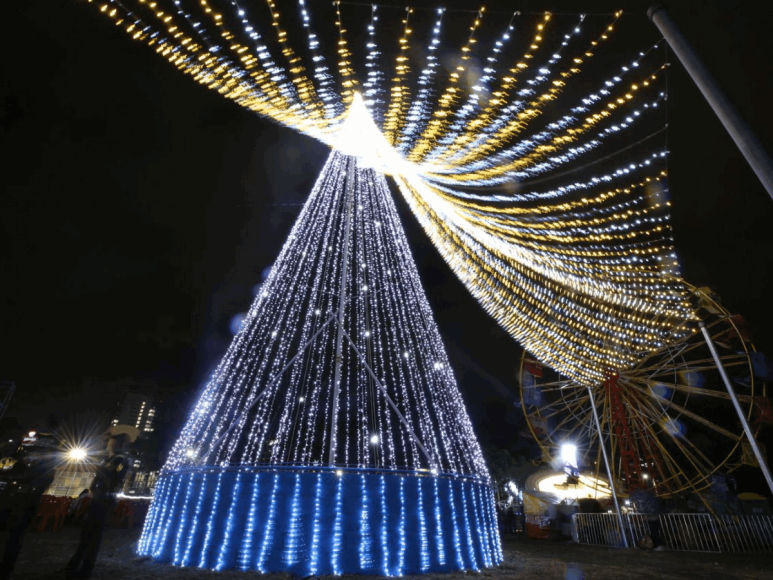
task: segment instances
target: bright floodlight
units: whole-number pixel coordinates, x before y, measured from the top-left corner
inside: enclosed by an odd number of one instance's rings
[[[78,447],[69,450],[68,456],[71,460],[80,461],[84,460],[87,456],[87,453],[85,449]]]
[[[577,449],[576,445],[570,443],[566,443],[561,445],[561,459],[564,465],[568,465],[575,468],[577,467]]]
[[[373,444],[377,444],[379,441],[379,437],[377,434],[373,434],[370,438],[370,443]]]
[[[196,454],[194,450],[192,449],[188,449],[185,454],[186,456],[187,457],[191,459],[195,457]]]

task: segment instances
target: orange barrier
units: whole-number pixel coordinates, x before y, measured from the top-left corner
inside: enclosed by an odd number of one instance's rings
[[[49,529],[52,531],[58,531],[63,526],[72,498],[66,497],[59,497],[44,495],[41,499],[33,526],[35,532],[43,532]]]
[[[110,527],[125,527],[129,528],[133,527],[134,515],[135,508],[134,507],[134,503],[126,500],[119,500],[116,505],[113,511],[110,522]]]

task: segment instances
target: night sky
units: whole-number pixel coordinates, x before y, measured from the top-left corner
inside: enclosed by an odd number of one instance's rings
[[[273,262],[327,155],[327,147],[261,119],[200,86],[113,27],[90,4],[74,0],[28,0],[3,7],[0,27],[3,61],[0,94],[2,173],[0,264],[1,321],[0,380],[15,380],[18,389],[4,426],[28,424],[53,413],[73,422],[111,413],[119,395],[115,386],[138,379],[158,385],[156,395],[181,414],[231,341],[230,320],[248,308],[263,270]],[[773,204],[675,57],[669,73],[669,169],[676,247],[686,281],[715,288],[729,309],[745,316],[759,349],[773,354],[770,263],[773,252]],[[482,443],[518,447],[522,418],[513,404],[520,348],[484,312],[451,273],[400,199],[399,206],[423,281]],[[769,151],[772,126],[773,63],[769,20],[743,2],[670,2],[670,11]],[[594,12],[624,8],[626,31],[645,48],[660,36],[646,16],[647,3],[593,2]],[[526,3],[517,7],[527,11],[577,9],[576,2]]]

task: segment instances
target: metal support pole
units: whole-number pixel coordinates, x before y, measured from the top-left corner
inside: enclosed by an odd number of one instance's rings
[[[670,16],[662,4],[653,4],[648,10],[647,14],[663,35],[731,137],[769,194],[773,199],[773,162],[764,148],[724,93],[705,65]]]
[[[204,459],[208,457],[210,452],[217,447],[222,440],[228,435],[255,406],[268,391],[282,376],[292,365],[295,361],[312,343],[321,332],[336,318],[333,316],[323,323],[315,333],[296,353],[285,365],[280,371],[273,376],[263,388],[254,398],[250,405],[231,421],[231,423],[223,433],[213,442],[209,444],[206,453],[198,455],[202,459],[196,463],[201,463]]]
[[[591,386],[587,387],[599,439],[599,443],[602,453],[613,499],[616,511],[621,534],[623,541],[624,547],[629,547],[626,530],[624,524],[615,488],[615,484],[613,479],[607,454],[605,447],[594,397]]]
[[[386,388],[376,375],[368,363],[366,357],[362,354],[346,331],[342,326],[339,327],[345,335],[351,347],[362,363],[384,396],[387,402],[407,429],[409,434],[427,459],[430,465],[430,469],[437,470],[438,467],[433,457],[422,443],[412,428],[410,424],[389,395]]]
[[[773,495],[773,480],[767,464],[762,454],[738,400],[733,386],[717,352],[708,330],[703,322],[700,322],[700,327],[706,342],[709,348],[737,413],[756,458],[766,480],[772,495]]]
[[[356,164],[356,157],[350,155],[346,175],[346,191],[345,195],[346,213],[345,218],[346,222],[341,271],[341,277],[338,312],[338,331],[336,341],[336,348],[334,378],[334,391],[332,399],[330,434],[329,465],[334,465],[337,440],[338,403],[340,392],[341,371],[343,362],[342,355],[344,316],[345,299],[349,257],[349,245],[352,223],[354,175]]]

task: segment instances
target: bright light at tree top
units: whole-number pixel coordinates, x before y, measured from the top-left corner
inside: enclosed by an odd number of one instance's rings
[[[451,268],[490,315],[536,358],[583,384],[597,384],[611,369],[633,368],[648,353],[692,331],[696,317],[680,275],[670,226],[663,107],[666,98],[665,69],[660,42],[643,49],[620,45],[621,12],[602,16],[475,12],[300,2],[279,11],[273,1],[248,6],[224,0],[187,4],[174,0],[104,0],[99,9],[137,41],[147,44],[181,71],[247,109],[361,158],[361,164],[391,174],[418,220]],[[598,59],[601,52],[620,55],[615,63]]]

